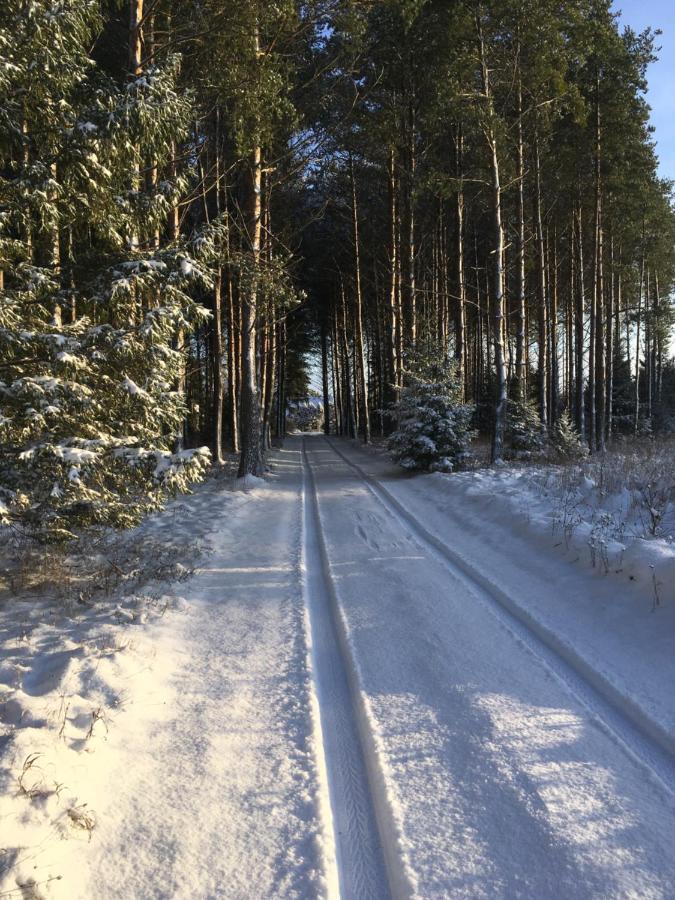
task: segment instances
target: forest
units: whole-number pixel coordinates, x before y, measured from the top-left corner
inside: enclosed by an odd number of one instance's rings
[[[675,367],[672,356],[675,216],[671,183],[660,178],[649,120],[646,73],[658,50],[658,32],[624,28],[609,0],[251,0],[77,0],[5,0],[0,18],[0,522],[65,541],[90,524],[125,528],[206,473],[227,452],[239,454],[239,476],[261,475],[266,451],[286,434],[288,405],[320,389],[326,432],[370,440],[395,433],[403,412],[442,400],[454,417],[445,468],[458,464],[472,434],[489,443],[492,462],[555,438],[599,454],[616,438],[672,432],[675,425]],[[404,446],[397,455],[411,467],[419,461]]]
[[[0,0],[0,897],[27,900],[596,900],[675,899],[675,184],[664,176],[674,155],[659,121],[675,24],[670,0],[625,0],[631,20],[655,23],[639,33],[624,24],[617,0]]]

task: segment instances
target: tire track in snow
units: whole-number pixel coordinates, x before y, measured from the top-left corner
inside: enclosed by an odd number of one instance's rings
[[[629,707],[619,693],[571,649],[565,645],[506,594],[432,533],[379,481],[351,460],[328,439],[322,438],[338,458],[351,468],[384,509],[424,549],[451,572],[453,576],[464,582],[492,613],[552,674],[589,712],[595,721],[620,744],[628,755],[642,766],[650,777],[675,797],[675,758],[668,737],[658,733],[640,710]]]
[[[409,891],[396,887],[397,874],[387,870],[378,823],[382,821],[382,803],[378,803],[368,765],[369,754],[363,731],[366,726],[357,708],[358,692],[343,633],[322,530],[316,484],[303,439],[303,551],[305,574],[305,595],[310,627],[312,671],[319,708],[320,728],[319,742],[324,753],[340,897],[346,900],[382,900],[409,895]]]

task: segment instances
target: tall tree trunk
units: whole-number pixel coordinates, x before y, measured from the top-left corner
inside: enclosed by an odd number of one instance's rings
[[[211,353],[213,378],[212,383],[212,413],[211,417],[213,458],[216,463],[223,463],[222,446],[223,414],[222,345],[222,268],[218,266],[215,273],[212,310],[213,316],[211,323]]]
[[[575,377],[573,345],[574,323],[574,305],[576,301],[576,253],[574,219],[572,215],[569,239],[568,295],[565,314],[566,318],[566,404],[569,415],[573,417],[574,403],[574,383]]]
[[[286,322],[283,317],[277,324],[277,387],[276,410],[276,431],[277,437],[280,441],[284,440],[286,429],[286,353],[287,349],[286,336]]]
[[[583,441],[585,438],[585,331],[584,325],[585,311],[585,285],[583,243],[583,222],[581,206],[580,202],[577,211],[577,249],[578,274],[575,309],[575,364],[576,376],[575,387],[576,401],[575,406],[577,431]]]
[[[664,332],[661,323],[661,301],[659,283],[659,274],[656,270],[654,277],[655,288],[654,301],[654,314],[657,325],[657,339],[655,349],[656,356],[655,367],[655,399],[659,406],[662,402],[663,372],[664,352],[663,342],[663,336]]]
[[[515,390],[516,397],[522,401],[526,396],[527,390],[526,345],[526,290],[525,257],[526,248],[525,237],[525,214],[524,183],[525,177],[523,132],[522,121],[522,86],[519,74],[518,85],[518,128],[517,151],[517,169],[516,174],[518,187],[517,198],[517,217],[518,221],[517,232],[517,301],[516,320],[517,324],[516,337]]]
[[[635,355],[634,392],[634,416],[633,427],[634,435],[638,435],[639,425],[640,399],[640,351],[641,329],[642,303],[642,298],[645,285],[645,275],[648,280],[648,273],[646,269],[646,262],[643,250],[640,282],[638,296],[637,319]]]
[[[241,386],[241,451],[239,467],[239,477],[250,475],[261,476],[263,469],[261,434],[261,413],[259,391],[257,380],[256,337],[257,321],[258,273],[260,260],[262,161],[261,147],[257,145],[252,152],[245,172],[246,236],[250,253],[251,273],[244,291],[240,292],[241,298],[242,381]],[[255,51],[259,53],[259,41],[256,29],[255,38]]]
[[[490,153],[492,182],[491,186],[493,223],[493,253],[494,259],[493,282],[494,297],[493,302],[493,333],[495,362],[496,390],[492,458],[493,462],[501,459],[503,452],[507,405],[507,383],[503,337],[504,331],[504,260],[505,246],[502,220],[500,166],[496,136],[492,123],[494,112],[481,20],[479,15],[477,21],[483,92],[487,107],[487,120],[484,126],[485,136]]]
[[[363,329],[363,309],[361,279],[361,268],[358,214],[355,173],[353,161],[350,157],[350,172],[352,196],[352,221],[355,287],[354,336],[355,367],[359,384],[360,404],[359,417],[361,421],[363,441],[368,444],[371,439],[367,374],[364,356]]]
[[[398,274],[397,227],[396,178],[395,151],[392,147],[389,154],[388,165],[389,236],[389,280],[387,300],[385,304],[385,357],[386,367],[384,400],[386,408],[396,400],[396,389],[400,384],[400,364],[399,349],[401,324],[398,312],[397,284]]]
[[[615,324],[618,319],[616,315],[615,268],[614,235],[610,233],[610,242],[609,291],[607,301],[607,324],[606,328],[607,338],[606,361],[607,374],[606,397],[607,437],[611,442],[613,431],[613,410],[615,341],[617,332]]]
[[[129,54],[129,67],[131,75],[137,78],[142,74],[143,35],[144,0],[130,0]],[[134,161],[131,174],[131,186],[133,191],[139,190],[141,181],[141,162],[140,155],[137,150],[134,155]],[[131,249],[137,249],[140,241],[139,235],[133,231],[129,238]]]
[[[337,311],[333,308],[331,316],[331,366],[333,385],[333,405],[335,432],[340,435],[344,435],[343,407],[342,396],[342,374],[340,364],[340,344],[338,334]]]
[[[407,348],[415,346],[417,331],[417,308],[415,258],[416,252],[414,194],[416,159],[415,144],[415,115],[413,98],[409,97],[407,109],[405,167],[403,186],[404,201],[403,208],[402,269],[402,302],[404,325],[404,343]]]
[[[466,284],[464,266],[464,191],[462,179],[463,175],[463,134],[461,125],[456,128],[455,141],[455,173],[458,180],[458,185],[456,197],[456,287],[457,291],[455,325],[455,360],[457,367],[457,378],[461,393],[462,402],[466,402],[467,392],[467,370],[466,325]]]
[[[230,439],[230,448],[233,453],[239,453],[239,418],[238,411],[239,383],[238,375],[239,364],[237,348],[240,340],[237,316],[235,310],[235,291],[234,280],[230,264],[228,263],[225,270],[226,317],[227,333],[228,420]],[[226,259],[230,260],[231,244],[229,214],[225,208],[225,245]]]
[[[549,253],[550,291],[550,350],[549,354],[550,366],[550,391],[549,420],[551,425],[555,424],[557,419],[560,387],[559,383],[558,326],[558,266],[557,243],[557,229],[554,225],[552,241],[548,242]]]
[[[344,420],[346,424],[346,434],[353,438],[357,436],[357,425],[355,411],[356,400],[353,394],[349,347],[349,340],[347,328],[347,302],[343,283],[341,278],[341,325],[343,348],[343,365],[344,387],[343,391],[344,411]]]
[[[539,145],[538,136],[534,143],[535,179],[535,208],[537,255],[538,297],[538,342],[539,368],[538,381],[539,413],[542,424],[546,426],[549,422],[548,389],[549,362],[548,353],[548,304],[546,260],[542,214],[541,179]]]
[[[595,259],[595,274],[594,278],[596,323],[595,330],[595,401],[596,423],[595,427],[596,449],[600,452],[604,452],[606,445],[606,349],[605,332],[604,259],[602,205],[601,150],[601,119],[599,97],[596,103],[596,166]]]
[[[211,359],[213,376],[212,381],[212,414],[211,418],[212,434],[212,448],[214,461],[218,464],[223,462],[223,355],[222,302],[223,272],[220,261],[215,271],[213,298],[213,318],[211,324]],[[215,137],[214,160],[215,170],[213,187],[217,216],[221,215],[223,203],[221,192],[220,176],[221,164],[220,115],[216,109],[215,120]]]
[[[323,406],[324,404],[324,434],[329,435],[331,431],[330,426],[331,406],[330,402],[329,379],[328,354],[328,340],[326,324],[324,319],[322,319],[321,326],[321,350],[322,372]]]

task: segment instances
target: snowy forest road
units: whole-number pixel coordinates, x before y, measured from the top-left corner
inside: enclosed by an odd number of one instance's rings
[[[270,456],[271,474],[248,493],[230,492],[216,478],[163,520],[175,539],[203,536],[209,548],[196,575],[180,585],[187,611],[156,635],[154,671],[128,725],[121,714],[106,739],[111,767],[98,803],[95,839],[82,845],[77,875],[53,883],[54,900],[359,900],[467,898],[559,900],[675,897],[675,781],[672,756],[526,626],[517,620],[479,582],[481,573],[503,572],[503,590],[545,594],[565,610],[547,565],[537,572],[537,548],[527,544],[519,553],[507,526],[490,535],[495,523],[466,508],[454,510],[436,478],[410,478],[379,455],[365,452],[348,440],[295,435]],[[580,591],[594,590],[585,572],[574,570]],[[500,555],[500,543],[515,556],[510,570]]]
[[[405,480],[400,478],[396,502],[362,469],[351,444],[317,437],[303,438],[317,514],[307,524],[318,528],[325,577],[330,583],[360,734],[360,739],[393,895],[426,897],[672,897],[675,893],[675,862],[669,849],[675,821],[672,758],[615,709],[579,674],[450,562],[422,525],[406,511]]]

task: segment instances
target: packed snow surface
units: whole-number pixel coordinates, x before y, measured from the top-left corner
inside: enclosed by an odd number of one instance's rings
[[[270,476],[229,489],[216,479],[143,526],[170,540],[201,540],[207,552],[194,576],[154,600],[130,596],[79,611],[9,599],[0,611],[1,845],[4,849],[0,895],[49,898],[350,898],[670,898],[675,896],[675,712],[675,601],[665,584],[655,605],[652,568],[624,537],[623,559],[593,567],[581,521],[559,546],[546,494],[510,471],[410,477],[380,456],[341,439],[296,436],[272,456]],[[671,563],[668,538],[654,538],[660,558],[657,582]]]

